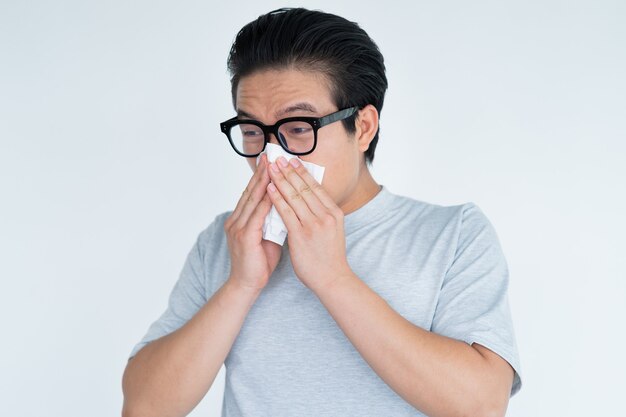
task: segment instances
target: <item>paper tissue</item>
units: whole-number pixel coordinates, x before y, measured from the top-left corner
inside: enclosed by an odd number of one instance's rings
[[[276,208],[272,205],[270,211],[266,217],[263,227],[263,239],[272,241],[282,246],[287,236],[287,229]],[[303,160],[294,155],[288,153],[279,145],[267,143],[264,153],[267,154],[268,163],[274,163],[280,155],[285,157],[288,161],[293,158],[297,158],[311,174],[317,182],[322,183],[325,167],[314,164]],[[260,154],[257,158],[256,165],[260,162]]]

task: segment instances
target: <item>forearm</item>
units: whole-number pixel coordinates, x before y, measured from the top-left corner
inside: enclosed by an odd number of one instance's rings
[[[426,414],[434,417],[486,415],[498,414],[502,409],[502,394],[505,390],[491,376],[488,361],[474,348],[463,342],[433,333],[416,326],[394,311],[384,300],[357,277],[353,275],[335,281],[331,286],[316,290],[316,294],[347,337],[375,372],[396,392],[409,403]]]
[[[258,296],[260,292],[243,289],[229,279],[187,323],[172,333],[150,343],[140,350],[128,363],[122,380],[124,397],[123,416],[128,417],[142,416],[175,417],[187,415],[200,401],[210,388],[232,346],[251,307]]]

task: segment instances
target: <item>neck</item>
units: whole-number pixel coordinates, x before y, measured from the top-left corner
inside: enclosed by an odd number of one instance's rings
[[[361,173],[355,186],[348,197],[339,205],[345,215],[352,213],[364,205],[376,196],[382,188],[374,179],[366,166],[362,166]]]

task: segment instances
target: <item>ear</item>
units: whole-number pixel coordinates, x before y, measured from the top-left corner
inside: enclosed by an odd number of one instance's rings
[[[356,125],[356,131],[355,135],[358,142],[359,150],[364,153],[368,148],[378,129],[378,123],[379,121],[378,112],[374,106],[369,104],[358,112],[358,116],[355,123]]]

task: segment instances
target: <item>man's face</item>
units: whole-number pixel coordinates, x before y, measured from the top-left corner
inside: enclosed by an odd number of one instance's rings
[[[236,95],[236,109],[241,118],[251,118],[268,125],[274,124],[279,119],[296,116],[321,117],[339,110],[332,102],[329,87],[324,76],[315,73],[289,69],[284,70],[267,70],[254,73],[240,79]],[[311,154],[300,156],[301,159],[325,167],[322,185],[340,208],[347,203],[356,189],[360,174],[364,167],[360,165],[364,154],[359,150],[358,141],[346,132],[341,121],[319,128],[317,138],[317,146]],[[256,158],[246,158],[253,172],[256,168]],[[278,145],[277,139],[271,134],[270,142]],[[310,107],[311,111],[304,108]]]

